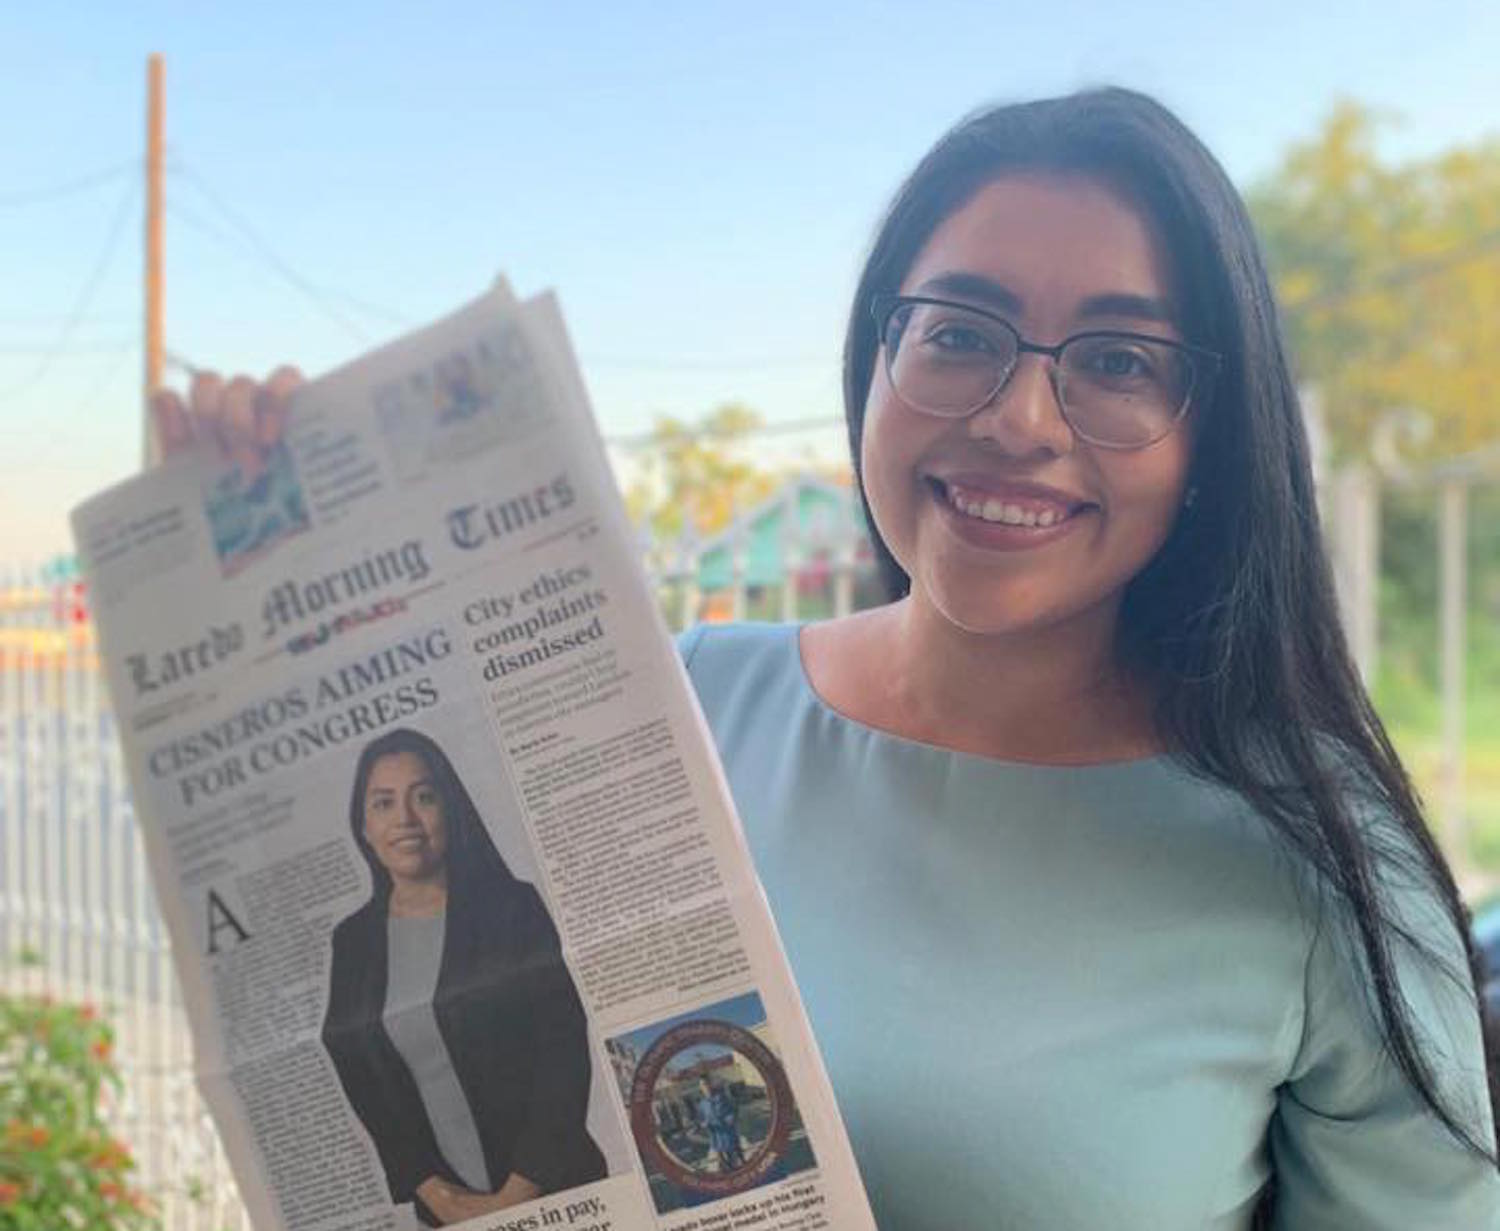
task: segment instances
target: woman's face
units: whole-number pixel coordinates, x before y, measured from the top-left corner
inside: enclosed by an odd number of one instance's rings
[[[404,751],[380,756],[373,764],[366,784],[363,835],[381,863],[396,880],[428,881],[443,873],[447,847],[446,820],[442,801],[426,759],[414,752]]]
[[[966,631],[985,634],[1013,633],[1085,618],[1113,621],[1124,588],[1162,546],[1181,507],[1190,456],[1190,415],[1157,444],[1135,451],[1109,450],[1076,438],[1059,410],[1045,356],[1024,353],[1000,394],[965,419],[941,419],[913,411],[892,390],[881,352],[868,396],[862,450],[863,483],[878,530],[912,580],[913,595]],[[1004,317],[1029,341],[1052,346],[1082,331],[1115,329],[1181,340],[1166,255],[1141,215],[1107,186],[1080,176],[1017,172],[988,184],[936,229],[911,266],[900,293],[966,302]],[[1036,526],[994,524],[997,502],[1057,524]]]

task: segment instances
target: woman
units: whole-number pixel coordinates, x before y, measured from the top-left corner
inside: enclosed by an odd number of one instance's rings
[[[395,730],[366,745],[358,762],[350,808],[350,830],[372,873],[370,900],[335,928],[329,1000],[323,1037],[349,1099],[378,1149],[394,1202],[415,1202],[423,1220],[434,1225],[457,1222],[605,1177],[603,1157],[585,1128],[591,1071],[584,1012],[562,959],[557,934],[534,888],[515,879],[494,847],[465,788],[440,748],[415,730]]]
[[[850,445],[890,604],[803,630],[738,628],[689,634],[683,645],[883,1227],[1243,1228],[1255,1220],[1288,1228],[1451,1229],[1500,1226],[1500,1180],[1464,912],[1395,756],[1348,660],[1321,544],[1304,432],[1261,258],[1238,196],[1208,152],[1161,106],[1130,92],[1106,91],[980,113],[948,134],[912,173],[880,229],[854,297],[844,357]]]
[[[1455,1231],[1500,1225],[1500,1177],[1465,913],[1399,764],[1348,660],[1319,533],[1305,435],[1261,257],[1239,198],[1211,155],[1165,109],[1138,94],[1109,90],[982,112],[943,137],[896,196],[854,294],[845,353],[845,400],[852,454],[890,603],[849,618],[806,627],[701,629],[682,641],[882,1228],[1342,1229]],[[259,415],[212,384],[158,404],[167,439],[213,429],[232,445],[275,422],[283,370]]]

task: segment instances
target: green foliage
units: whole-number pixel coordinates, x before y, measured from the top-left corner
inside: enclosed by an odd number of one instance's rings
[[[1388,722],[1415,730],[1436,729],[1440,671],[1437,495],[1430,489],[1406,490],[1389,487],[1381,493],[1381,570],[1379,595],[1380,663],[1377,697]],[[1466,686],[1471,698],[1493,697],[1500,705],[1500,488],[1492,484],[1471,487],[1468,515],[1468,600],[1466,618]]]
[[[45,997],[0,994],[0,1231],[142,1231],[157,1224],[145,1196],[129,1182],[134,1163],[128,1148],[111,1135],[103,1114],[106,1095],[119,1089],[120,1079],[112,1061],[113,1033],[94,1007],[62,1004]]]
[[[1387,490],[1382,500],[1379,669],[1374,691],[1376,705],[1428,807],[1429,818],[1435,825],[1441,809],[1442,762],[1436,496],[1429,488],[1411,491]],[[1472,863],[1489,875],[1500,873],[1500,486],[1482,485],[1471,488],[1468,527],[1469,579],[1465,655],[1464,809],[1470,830]]]
[[[670,417],[659,417],[642,457],[640,474],[626,494],[627,507],[635,523],[648,526],[659,542],[672,542],[688,529],[706,537],[726,527],[741,512],[768,496],[775,486],[776,477],[758,466],[749,456],[748,439],[763,424],[760,414],[736,402],[719,406],[695,425]]]
[[[1397,165],[1382,158],[1375,144],[1382,120],[1356,103],[1340,104],[1316,137],[1291,149],[1275,172],[1247,195],[1266,250],[1301,378],[1315,382],[1323,397],[1336,458],[1369,456],[1374,425],[1390,410],[1417,409],[1431,415],[1434,428],[1426,453],[1440,458],[1471,450],[1500,433],[1500,140]]]

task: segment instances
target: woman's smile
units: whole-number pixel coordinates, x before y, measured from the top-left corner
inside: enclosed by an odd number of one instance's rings
[[[935,501],[944,512],[954,532],[971,545],[1005,551],[1024,550],[1052,543],[1076,530],[1084,517],[1099,511],[1099,505],[1054,488],[1033,484],[1016,483],[979,474],[963,474],[947,477],[928,475],[925,480]]]

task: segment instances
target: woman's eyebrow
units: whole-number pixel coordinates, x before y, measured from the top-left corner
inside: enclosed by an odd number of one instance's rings
[[[914,290],[914,294],[950,295],[985,306],[1006,315],[1022,315],[1025,301],[1015,291],[990,277],[967,271],[947,271],[927,279]],[[1122,317],[1170,325],[1176,325],[1177,314],[1172,304],[1164,298],[1130,292],[1107,292],[1086,298],[1077,309],[1076,317],[1081,320]]]
[[[1176,325],[1177,315],[1171,304],[1164,299],[1132,293],[1117,292],[1092,296],[1083,302],[1076,315],[1080,319],[1107,317],[1125,317],[1165,324]]]
[[[960,271],[943,272],[926,280],[913,290],[915,295],[955,296],[984,305],[1006,314],[1021,315],[1024,303],[1017,294],[1002,284],[982,275]]]

